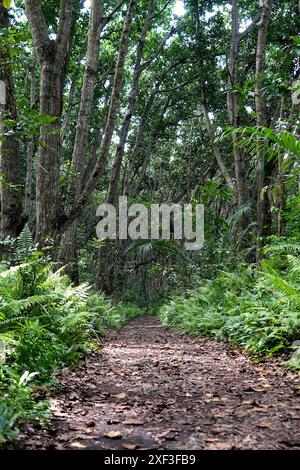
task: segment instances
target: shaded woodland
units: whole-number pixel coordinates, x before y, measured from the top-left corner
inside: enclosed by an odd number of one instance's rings
[[[227,341],[257,362],[273,357],[296,375],[300,367],[300,135],[299,120],[300,98],[300,5],[298,0],[124,0],[116,1],[88,0],[0,0],[0,391],[0,446],[14,445],[21,425],[33,421],[43,428],[49,421],[49,410],[44,395],[57,386],[56,372],[85,358],[108,332],[145,313],[155,314],[162,324],[198,336],[210,336],[215,341]],[[177,239],[104,240],[96,237],[97,207],[104,202],[118,206],[119,196],[127,196],[129,204],[203,204],[205,212],[205,244],[200,251],[187,251]]]

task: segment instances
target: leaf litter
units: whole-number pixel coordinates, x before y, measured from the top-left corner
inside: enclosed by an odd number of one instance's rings
[[[300,435],[299,420],[300,400],[299,395],[300,385],[299,374],[282,367],[273,359],[257,365],[252,363],[250,358],[238,351],[233,350],[224,342],[216,342],[206,337],[197,338],[175,332],[161,325],[154,316],[144,316],[132,321],[120,330],[111,332],[102,345],[102,349],[89,355],[83,365],[71,371],[64,369],[59,376],[60,386],[51,396],[53,419],[48,429],[41,429],[25,426],[20,436],[20,447],[28,449],[113,449],[119,450],[150,449],[224,450],[237,449],[300,449]]]

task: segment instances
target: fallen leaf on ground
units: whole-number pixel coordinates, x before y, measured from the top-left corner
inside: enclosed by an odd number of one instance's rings
[[[74,400],[79,398],[77,393],[76,392],[72,392],[69,397],[70,400]]]
[[[215,449],[218,450],[228,450],[233,448],[232,444],[228,442],[216,442],[212,444],[207,448],[213,450]]]
[[[258,423],[258,427],[263,428],[267,428],[272,429],[272,423],[268,421],[262,421]]]
[[[129,418],[124,421],[122,421],[122,424],[126,425],[130,425],[139,426],[143,425],[145,422],[139,419],[133,419]]]
[[[79,442],[73,442],[72,444],[71,442],[71,447],[80,448],[86,448],[86,445],[82,444]]]
[[[204,438],[204,441],[207,442],[218,442],[218,438],[209,436],[208,436]]]
[[[242,444],[249,444],[253,442],[253,438],[252,440],[251,435],[250,436],[249,434],[245,436],[242,440]]]
[[[113,397],[118,399],[122,399],[126,398],[127,394],[124,392],[119,392],[121,393],[113,394],[112,395]]]
[[[121,432],[119,431],[110,431],[106,433],[105,434],[104,436],[111,439],[118,439],[122,438]]]
[[[119,424],[120,422],[120,420],[116,419],[109,419],[108,421],[107,419],[107,424],[111,425],[112,424]]]
[[[122,444],[122,448],[123,448],[127,450],[135,450],[138,446],[137,444],[125,443]]]

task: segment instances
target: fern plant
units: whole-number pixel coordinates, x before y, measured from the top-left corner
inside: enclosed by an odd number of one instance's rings
[[[29,227],[27,223],[26,223],[19,236],[17,239],[16,253],[18,258],[21,262],[28,258],[29,254],[33,251],[34,247],[34,243],[32,235]]]

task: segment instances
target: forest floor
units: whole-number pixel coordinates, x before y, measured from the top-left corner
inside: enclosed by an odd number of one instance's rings
[[[175,332],[161,325],[155,317],[145,316],[132,321],[120,330],[112,332],[105,340],[100,351],[89,355],[84,364],[73,370],[64,369],[59,376],[61,386],[51,396],[51,407],[54,417],[48,430],[38,430],[28,426],[24,427],[20,436],[20,447],[28,449],[104,449],[108,450],[125,449],[191,449],[300,449],[300,386],[299,375],[272,361],[253,365],[250,358],[231,348],[224,342],[217,343],[208,338],[197,338]]]

